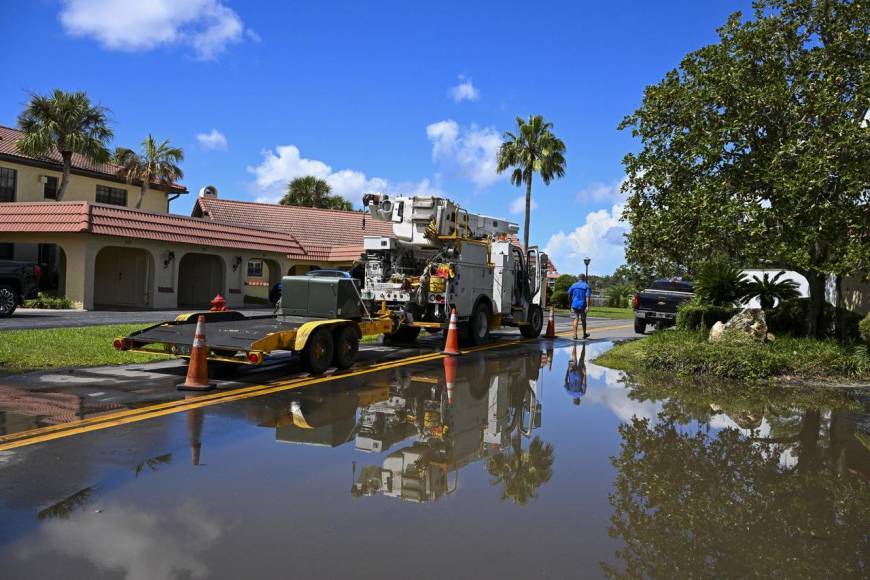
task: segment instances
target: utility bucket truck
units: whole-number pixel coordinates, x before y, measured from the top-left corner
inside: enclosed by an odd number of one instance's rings
[[[516,326],[525,337],[537,337],[541,332],[546,295],[547,256],[532,246],[526,255],[512,239],[518,231],[518,225],[499,218],[470,213],[451,200],[432,196],[393,196],[369,194],[362,199],[374,219],[392,222],[394,235],[390,237],[365,236],[364,241],[365,279],[361,295],[363,300],[373,305],[384,304],[397,320],[396,331],[389,337],[401,341],[414,340],[422,328],[443,329],[447,327],[452,309],[456,308],[462,337],[466,343],[479,344],[486,339],[491,329],[503,326]]]
[[[364,237],[364,252],[354,268],[356,278],[289,276],[282,278],[282,297],[273,316],[246,316],[238,311],[191,313],[114,340],[115,349],[190,356],[198,315],[205,315],[204,327],[208,348],[207,359],[258,366],[270,352],[282,350],[298,353],[308,370],[317,375],[331,367],[348,368],[355,362],[361,337],[383,335],[390,343],[412,342],[424,327],[434,333],[447,329],[452,309],[456,308],[462,338],[468,344],[480,344],[492,329],[504,326],[518,327],[524,337],[536,337],[542,332],[547,256],[531,247],[526,255],[512,239],[519,226],[504,220],[466,212],[450,199],[427,196],[394,197],[368,194],[362,200],[374,219],[392,222],[394,236]]]

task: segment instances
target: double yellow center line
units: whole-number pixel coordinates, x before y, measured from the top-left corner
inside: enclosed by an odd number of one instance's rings
[[[267,395],[308,386],[370,374],[394,368],[441,359],[445,356],[438,351],[397,360],[373,364],[354,370],[329,375],[277,381],[269,384],[251,386],[162,403],[100,415],[95,417],[0,436],[0,452],[85,433],[142,421],[204,407]],[[539,339],[521,339],[500,342],[464,349],[462,353],[471,353],[501,348],[534,341]],[[591,332],[629,328],[631,324],[590,329]],[[556,336],[570,336],[571,332],[559,332]]]

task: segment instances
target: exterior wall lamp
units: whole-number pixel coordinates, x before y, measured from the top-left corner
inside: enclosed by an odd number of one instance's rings
[[[232,269],[234,272],[238,269],[242,262],[242,257],[240,256],[236,256],[238,257],[235,257]]]
[[[170,262],[174,261],[175,257],[174,251],[171,251],[167,252],[166,257],[163,261],[164,270],[165,269],[167,269]]]

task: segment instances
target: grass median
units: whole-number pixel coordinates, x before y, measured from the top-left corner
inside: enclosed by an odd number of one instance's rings
[[[115,350],[112,345],[113,338],[126,335],[145,326],[141,324],[123,324],[68,328],[13,330],[0,332],[0,374],[20,373],[51,368],[82,367],[139,363],[167,359],[166,355],[135,353]]]
[[[634,313],[632,309],[628,308],[602,307],[590,307],[587,315],[590,317],[613,319],[631,319],[634,317]],[[571,309],[560,309],[556,308],[556,313],[565,316],[571,316]]]
[[[840,379],[865,381],[870,380],[870,359],[866,345],[849,345],[830,340],[821,340],[806,338],[778,337],[773,342],[760,343],[741,340],[737,341],[726,340],[714,343],[707,342],[705,333],[690,331],[669,330],[652,333],[648,338],[618,344],[595,360],[596,364],[627,371],[657,371],[672,372],[682,376],[704,375],[730,379],[765,379],[775,377],[788,377],[811,380]]]

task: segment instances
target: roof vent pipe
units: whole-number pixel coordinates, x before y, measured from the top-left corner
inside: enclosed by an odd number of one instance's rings
[[[203,187],[199,190],[199,197],[204,198],[202,197],[217,198],[218,196],[218,191],[216,187],[212,185],[208,185]]]

